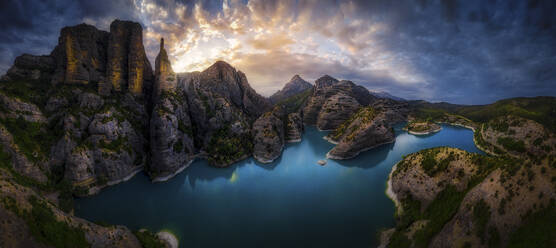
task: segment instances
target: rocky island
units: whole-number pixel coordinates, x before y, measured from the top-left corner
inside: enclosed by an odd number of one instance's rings
[[[408,133],[415,135],[424,135],[431,134],[437,132],[438,132],[442,129],[441,126],[435,123],[428,121],[421,122],[417,121],[412,121],[407,124],[404,128],[404,130],[408,131]]]

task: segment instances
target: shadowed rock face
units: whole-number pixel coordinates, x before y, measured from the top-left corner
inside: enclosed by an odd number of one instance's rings
[[[313,87],[313,85],[306,81],[302,79],[299,75],[295,75],[282,89],[275,93],[270,97],[271,102],[276,103],[282,100],[302,92]]]
[[[253,155],[256,160],[263,163],[269,163],[279,157],[284,147],[285,133],[284,119],[286,118],[284,110],[280,107],[275,107],[273,110],[264,114],[255,121],[253,125],[254,146]]]
[[[317,89],[324,88],[331,86],[339,82],[338,80],[328,75],[324,75],[315,81],[315,86]]]

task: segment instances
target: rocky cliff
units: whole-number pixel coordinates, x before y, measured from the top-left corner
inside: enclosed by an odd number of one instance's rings
[[[332,150],[328,152],[327,157],[334,159],[347,159],[355,157],[361,152],[372,148],[382,144],[393,142],[395,137],[394,132],[385,113],[372,107],[365,107],[360,109],[346,121],[339,126],[336,130],[325,138],[337,145]]]
[[[372,96],[366,88],[357,85],[350,81],[339,81],[327,75],[316,80],[315,84],[315,88],[312,95],[303,109],[303,119],[305,124],[315,125],[322,130],[331,130],[335,129],[341,124],[347,120],[363,106],[368,106],[376,101],[376,97]]]
[[[293,96],[297,94],[301,93],[309,89],[313,88],[313,85],[303,79],[298,75],[295,75],[282,89],[270,96],[270,99],[272,103],[276,103]]]
[[[254,122],[253,127],[254,146],[253,155],[256,160],[263,163],[269,163],[279,157],[283,149],[285,143],[286,127],[284,121],[286,117],[284,110],[279,106],[262,115]]]

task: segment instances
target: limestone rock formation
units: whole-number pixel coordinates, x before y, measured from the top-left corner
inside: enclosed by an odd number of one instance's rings
[[[355,157],[361,152],[375,147],[382,144],[393,142],[395,138],[393,130],[384,113],[377,110],[371,107],[362,108],[347,121],[342,124],[332,133],[326,138],[329,140],[337,144],[326,156],[333,159],[347,159]]]
[[[26,54],[17,57],[14,62],[14,65],[7,71],[5,76],[3,76],[2,81],[16,80],[19,79],[24,78],[36,80],[43,79],[46,81],[49,81],[53,71],[55,70],[56,66],[54,58],[50,56],[37,56]]]
[[[106,78],[100,87],[99,92],[104,95],[108,95],[111,89],[119,92],[128,90],[135,95],[143,95],[145,91],[151,91],[153,76],[151,65],[146,56],[142,40],[142,28],[140,24],[135,22],[115,20],[110,26],[110,33],[107,50],[107,59]]]
[[[189,106],[189,112],[195,130],[194,134],[197,148],[207,153],[207,157],[212,164],[218,166],[225,166],[251,155],[252,147],[251,126],[255,119],[270,108],[270,104],[268,100],[258,94],[250,87],[244,74],[240,71],[235,70],[232,66],[222,61],[218,61],[202,72],[182,74],[178,76],[178,84],[177,88],[185,92],[185,97]]]
[[[306,81],[302,79],[299,75],[295,75],[282,89],[275,93],[271,96],[270,97],[271,102],[276,103],[287,98],[302,92],[309,89],[313,87],[313,85]]]
[[[53,85],[61,82],[72,84],[72,83],[87,84],[90,82],[101,82],[104,78],[106,70],[107,52],[109,33],[105,31],[101,31],[93,26],[85,24],[81,24],[76,26],[63,28],[60,35],[58,44],[51,54],[56,63],[56,69],[52,81]]]
[[[273,110],[264,114],[255,121],[253,125],[253,133],[254,141],[253,157],[258,161],[264,163],[269,163],[279,157],[283,149],[285,141],[285,128],[284,124],[285,112],[281,107],[275,107]]]
[[[302,119],[299,113],[289,113],[288,116],[285,139],[286,142],[299,142],[301,141],[303,129],[304,129]]]
[[[318,89],[326,88],[331,86],[339,82],[340,81],[328,75],[324,75],[315,81],[315,87]]]
[[[155,86],[154,86],[156,94],[159,94],[164,91],[170,91],[175,90],[177,83],[176,76],[172,68],[166,51],[164,47],[164,39],[162,38],[160,42],[160,49],[159,53],[156,58],[155,65]]]
[[[368,106],[376,101],[376,97],[372,96],[364,87],[357,85],[350,81],[339,81],[325,74],[315,82],[315,90],[303,110],[303,118],[305,124],[314,125],[323,130],[329,130],[337,128],[340,124],[344,122],[362,106]]]

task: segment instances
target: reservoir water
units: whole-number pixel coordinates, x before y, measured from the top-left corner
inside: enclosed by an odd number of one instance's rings
[[[151,183],[145,174],[139,174],[128,181],[108,188],[93,197],[76,199],[76,215],[92,221],[99,221],[126,226],[133,230],[146,228],[154,232],[165,230],[172,232],[179,240],[180,247],[377,247],[377,231],[394,226],[394,204],[385,194],[387,177],[393,165],[405,155],[427,148],[442,146],[456,147],[471,152],[482,153],[473,143],[472,130],[443,124],[443,130],[435,134],[419,137],[408,134],[397,124],[395,142],[362,153],[354,159],[342,161],[328,160],[324,167],[317,164],[333,146],[322,138],[327,132],[319,131],[313,127],[306,127],[301,143],[287,144],[282,156],[271,164],[260,164],[249,158],[227,168],[215,168],[208,166],[205,160],[197,160],[181,173],[167,182]]]

